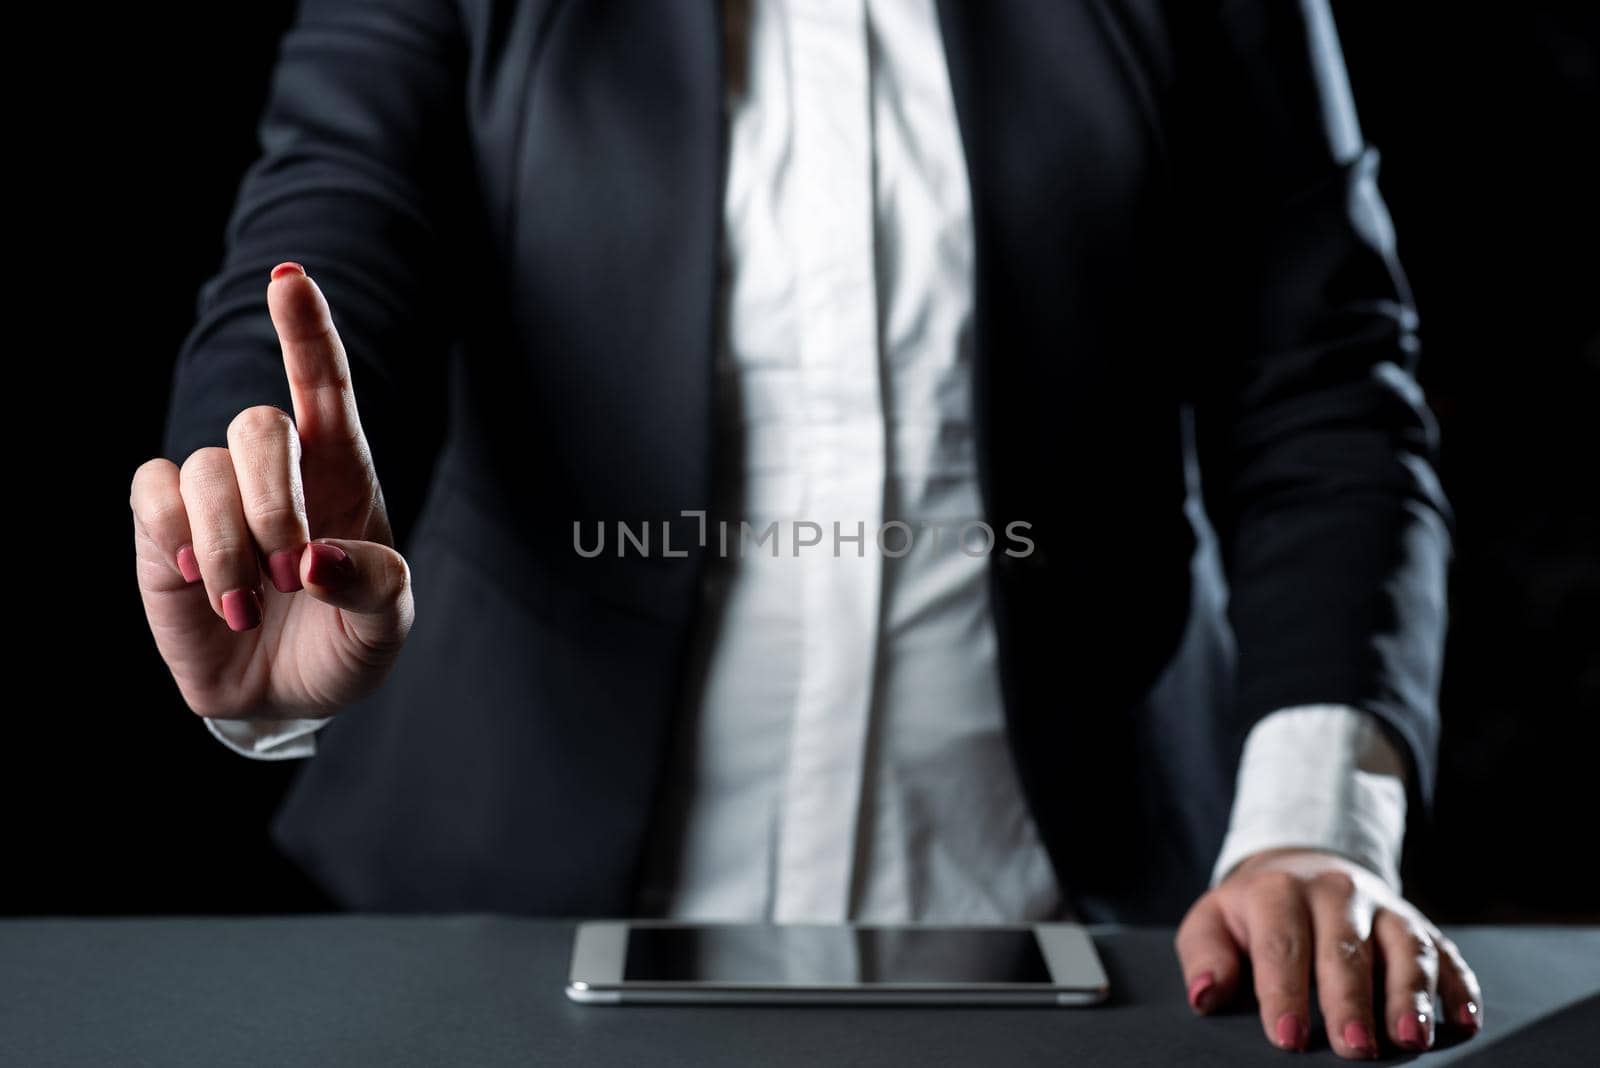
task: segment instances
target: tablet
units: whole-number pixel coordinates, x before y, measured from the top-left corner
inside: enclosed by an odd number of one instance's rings
[[[1081,925],[1060,923],[970,926],[938,925],[689,924],[657,921],[581,923],[575,937],[567,994],[577,1002],[611,1004],[648,1002],[1065,1005],[1090,1005],[1106,1000],[1109,985],[1092,941]]]

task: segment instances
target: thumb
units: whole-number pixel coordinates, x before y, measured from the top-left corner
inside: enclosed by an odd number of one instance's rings
[[[1229,928],[1217,895],[1213,892],[1200,899],[1184,919],[1177,934],[1175,945],[1183,972],[1189,1004],[1195,1012],[1204,1015],[1214,1012],[1231,1001],[1238,986],[1241,968],[1239,948]]]
[[[408,564],[400,553],[390,547],[368,540],[321,539],[308,543],[299,563],[304,590],[317,600],[340,609],[354,638],[377,651],[396,652],[404,641],[414,620],[414,608]]]

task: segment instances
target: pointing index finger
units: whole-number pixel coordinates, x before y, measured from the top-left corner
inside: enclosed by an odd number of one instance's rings
[[[268,289],[268,307],[281,347],[299,435],[307,449],[342,445],[364,453],[364,439],[350,377],[349,363],[325,297],[299,264],[290,262],[274,267]]]

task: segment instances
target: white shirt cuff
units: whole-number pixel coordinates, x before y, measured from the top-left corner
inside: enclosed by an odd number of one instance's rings
[[[238,754],[258,760],[283,760],[308,758],[315,753],[315,733],[330,719],[316,718],[273,720],[232,720],[206,718],[204,722],[212,734],[228,748]]]
[[[1249,856],[1269,849],[1308,848],[1337,853],[1374,871],[1392,887],[1400,889],[1399,866],[1406,824],[1405,764],[1372,715],[1343,705],[1307,705],[1278,711],[1262,719],[1250,732],[1243,750],[1230,825],[1213,872],[1213,887]]]

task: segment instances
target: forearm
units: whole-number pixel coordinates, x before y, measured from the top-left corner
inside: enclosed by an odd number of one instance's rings
[[[1416,379],[1417,320],[1377,181],[1376,155],[1362,139],[1326,5],[1308,0],[1300,4],[1228,6],[1223,19],[1222,96],[1208,102],[1233,114],[1231,172],[1218,179],[1227,198],[1229,226],[1247,267],[1227,290],[1236,329],[1211,358],[1196,407],[1203,482],[1227,568],[1238,660],[1233,745],[1274,710],[1321,703],[1348,705],[1378,718],[1405,750],[1415,800],[1428,799],[1439,730],[1434,700],[1442,661],[1446,570],[1450,553],[1449,509],[1435,472],[1438,437]]]

